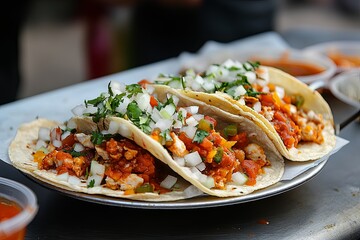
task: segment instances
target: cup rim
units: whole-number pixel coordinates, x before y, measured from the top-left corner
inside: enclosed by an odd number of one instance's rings
[[[21,205],[22,209],[20,213],[13,217],[0,223],[0,235],[8,235],[27,226],[31,222],[35,216],[38,210],[37,198],[34,192],[26,186],[18,182],[6,178],[0,177],[0,185],[5,185],[9,187],[17,190],[21,192],[26,196],[28,202],[24,207],[19,203],[17,203]],[[9,195],[11,201],[12,200],[16,201],[16,199],[10,197]],[[7,195],[5,194],[0,196],[6,197]]]

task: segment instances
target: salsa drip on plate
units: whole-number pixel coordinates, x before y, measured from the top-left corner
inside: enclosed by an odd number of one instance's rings
[[[302,108],[304,101],[304,97],[300,95],[287,95],[283,87],[277,86],[269,82],[269,75],[266,68],[262,68],[258,62],[249,62],[241,63],[237,61],[228,60],[219,65],[217,64],[210,65],[207,70],[201,73],[196,73],[191,69],[184,71],[183,75],[177,76],[170,76],[160,75],[154,84],[158,84],[167,85],[173,88],[180,89],[190,90],[198,92],[203,92],[211,94],[223,94],[224,97],[237,101],[242,105],[246,105],[264,117],[272,124],[282,140],[287,149],[296,148],[300,142],[312,142],[320,144],[324,141],[322,133],[324,126],[323,118],[321,114],[316,114],[313,110],[308,111]]]

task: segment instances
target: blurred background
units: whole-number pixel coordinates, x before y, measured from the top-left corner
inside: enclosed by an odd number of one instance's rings
[[[22,98],[83,81],[89,80],[171,57],[175,57],[182,51],[196,52],[206,40],[215,40],[221,42],[228,42],[262,32],[273,30],[283,34],[300,29],[319,29],[325,31],[360,32],[360,0],[254,0],[240,1],[234,0],[220,1],[222,6],[217,6],[215,0],[157,0],[153,1],[109,0],[28,0],[20,3],[14,1],[14,7],[20,19],[12,20],[19,24],[18,41],[19,45],[18,56],[19,85],[17,98]],[[1,82],[10,81],[2,75]],[[143,3],[156,2],[155,6]]]

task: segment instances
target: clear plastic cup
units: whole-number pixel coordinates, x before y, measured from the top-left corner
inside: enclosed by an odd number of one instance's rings
[[[22,184],[15,181],[0,177],[0,199],[2,198],[7,200],[12,201],[19,205],[21,209],[20,213],[10,218],[0,222],[0,240],[17,240],[24,239],[27,225],[32,221],[36,214],[38,209],[37,200],[36,196],[32,190]]]

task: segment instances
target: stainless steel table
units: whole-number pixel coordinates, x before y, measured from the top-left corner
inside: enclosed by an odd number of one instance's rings
[[[297,188],[279,195],[252,202],[220,207],[180,210],[139,209],[119,207],[97,204],[72,198],[37,184],[6,163],[0,161],[0,176],[16,180],[30,187],[37,195],[40,208],[38,214],[28,227],[26,239],[176,239],[360,239],[360,123],[353,122],[340,132],[341,137],[350,140],[348,144],[330,158],[321,172],[311,180]],[[336,99],[329,93],[325,91],[324,96],[329,103],[333,111],[336,123],[342,122],[351,114],[358,110],[343,103]]]

